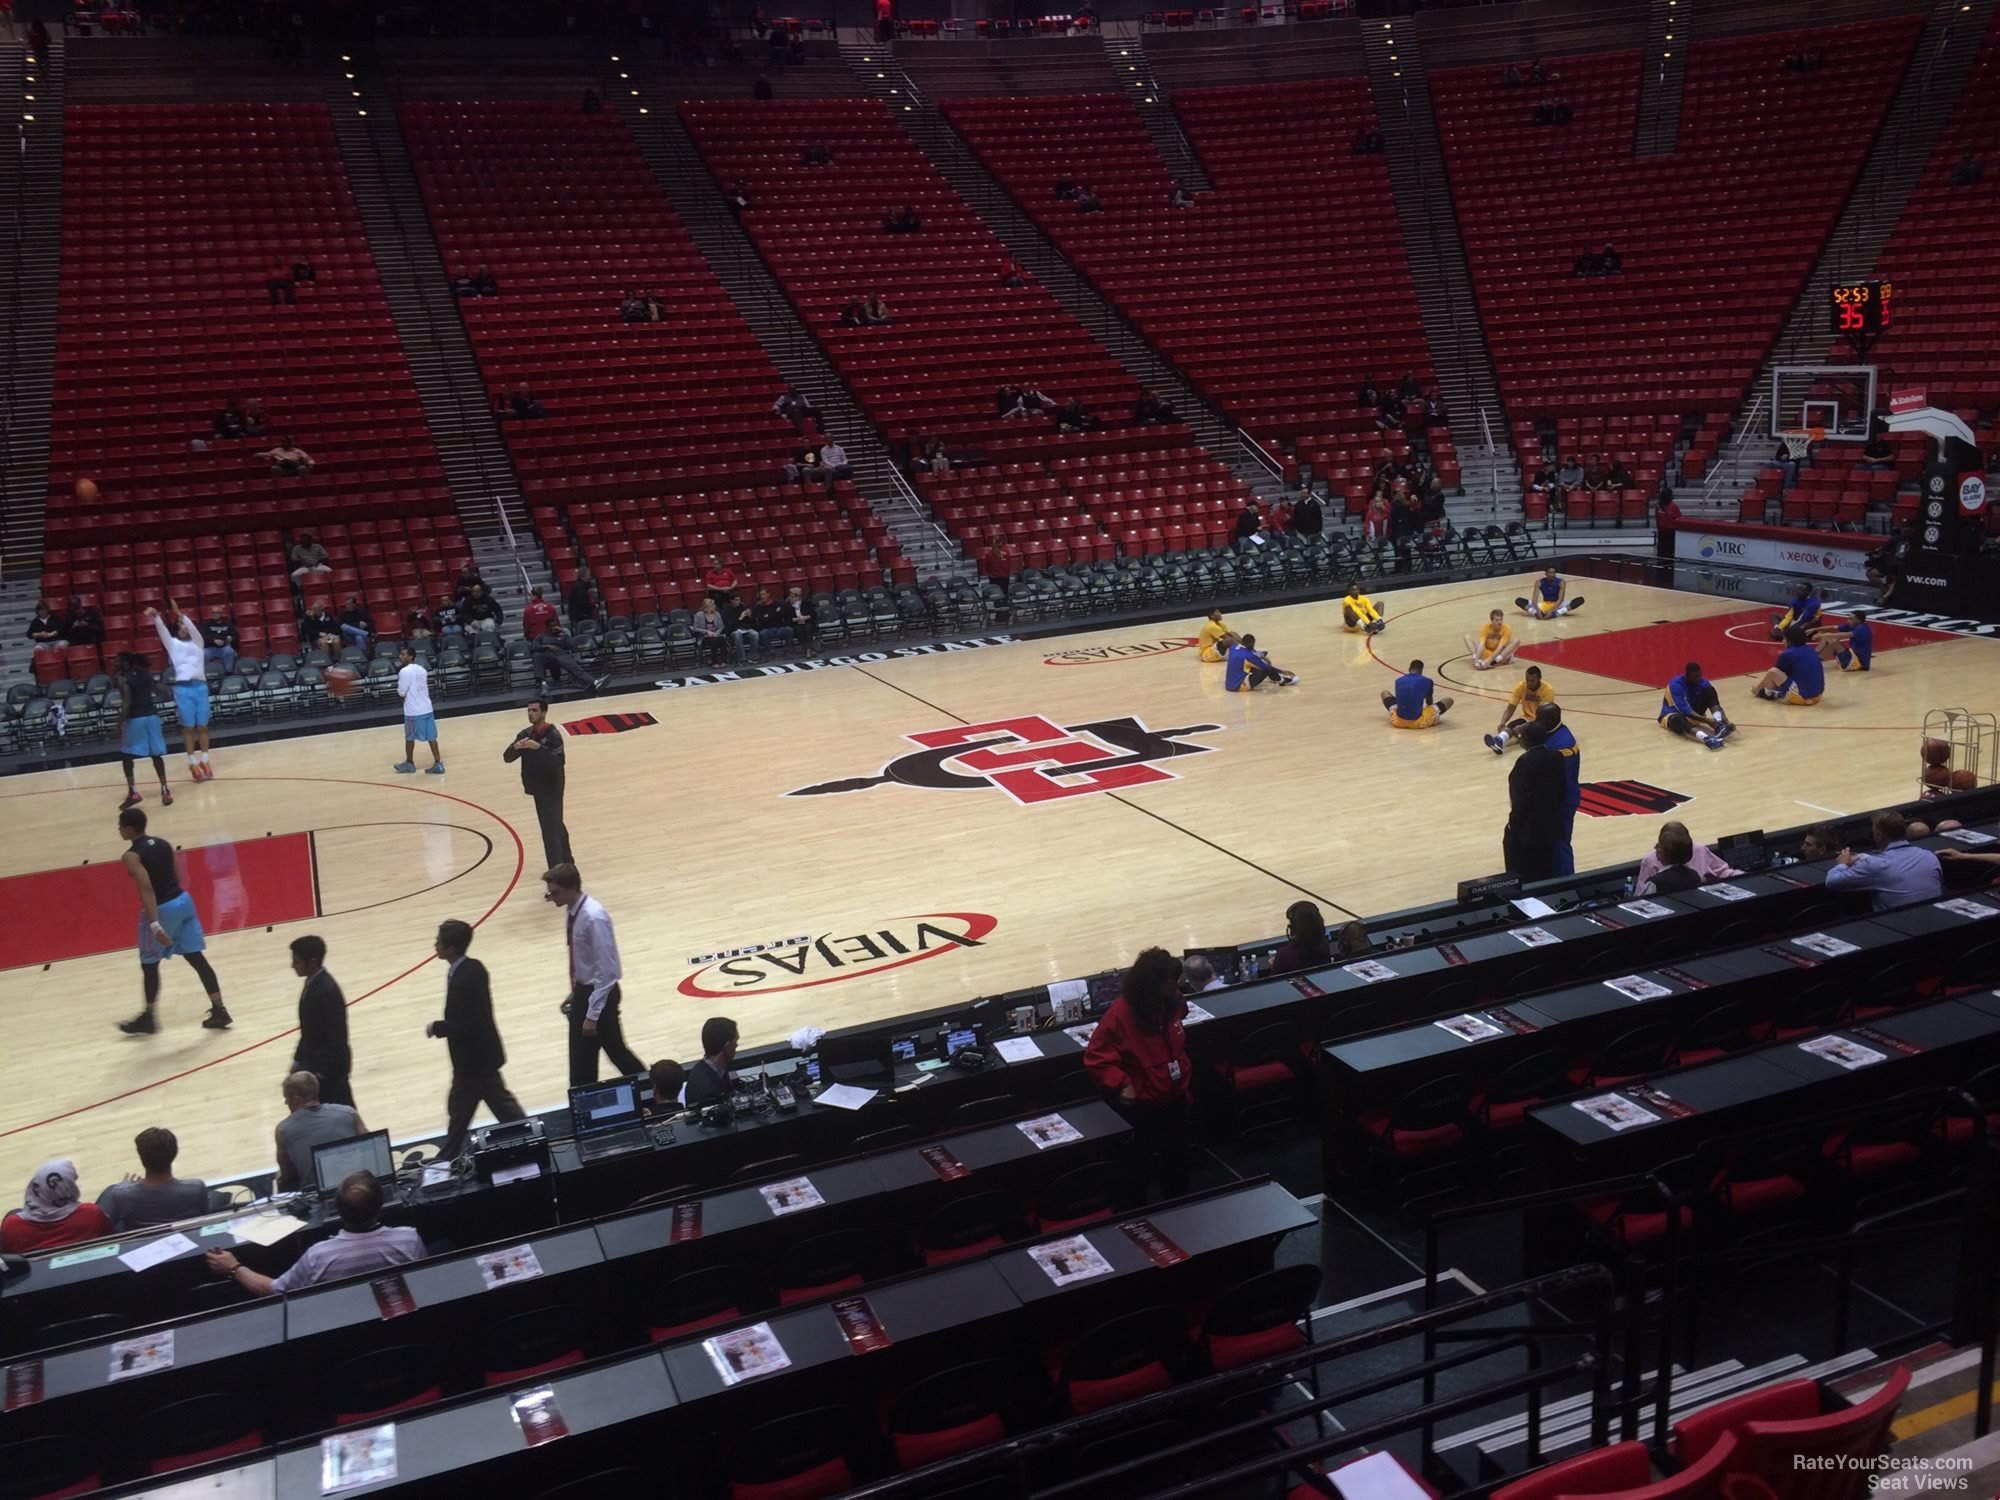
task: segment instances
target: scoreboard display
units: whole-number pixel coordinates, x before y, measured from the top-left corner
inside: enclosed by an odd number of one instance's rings
[[[1891,324],[1892,283],[1882,281],[1867,281],[1833,285],[1830,291],[1831,331],[1837,335],[1869,338],[1877,336]]]

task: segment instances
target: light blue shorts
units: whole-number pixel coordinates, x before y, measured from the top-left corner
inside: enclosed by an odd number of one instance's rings
[[[176,683],[173,690],[180,724],[186,728],[206,728],[210,725],[211,709],[210,691],[205,681]]]
[[[135,758],[146,757],[165,757],[167,750],[161,719],[157,714],[131,717],[125,722],[121,738],[121,753]]]
[[[169,935],[169,943],[164,947],[156,944],[142,909],[138,923],[138,943],[141,962],[147,964],[156,963],[170,954],[200,953],[205,947],[205,939],[192,896],[184,890],[178,897],[158,904],[159,920]]]
[[[437,728],[434,714],[426,714],[410,717],[404,719],[406,740],[413,742],[429,742],[437,739]]]

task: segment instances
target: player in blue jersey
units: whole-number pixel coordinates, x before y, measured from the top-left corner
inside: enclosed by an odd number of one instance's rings
[[[1225,689],[1231,692],[1249,692],[1266,682],[1274,682],[1281,686],[1292,685],[1297,681],[1295,675],[1277,668],[1264,654],[1256,650],[1256,637],[1252,634],[1244,634],[1237,643],[1229,648],[1225,673]]]
[[[1811,635],[1822,628],[1821,613],[1821,602],[1810,583],[1801,583],[1796,586],[1793,598],[1786,612],[1772,619],[1770,638],[1775,641],[1784,639],[1787,631],[1796,627]]]
[[[1422,660],[1412,660],[1406,673],[1397,677],[1392,691],[1382,694],[1382,702],[1388,713],[1391,727],[1402,729],[1420,729],[1433,727],[1452,706],[1452,698],[1435,699],[1435,683],[1425,673]]]
[[[1565,787],[1555,846],[1555,874],[1572,875],[1576,871],[1572,844],[1574,823],[1581,802],[1580,749],[1573,733],[1563,721],[1561,707],[1551,702],[1539,709],[1535,723],[1544,735],[1542,743],[1562,758],[1565,777]]]
[[[1864,618],[1836,626],[1823,626],[1812,636],[1812,643],[1822,659],[1836,661],[1844,672],[1866,672],[1871,670],[1873,653],[1872,628]]]
[[[1808,641],[1805,632],[1794,626],[1786,635],[1786,648],[1781,651],[1773,668],[1765,674],[1753,691],[1757,697],[1794,706],[1810,706],[1820,703],[1825,689],[1824,663],[1819,653]]]
[[[1728,736],[1735,732],[1736,726],[1727,718],[1714,685],[1703,677],[1699,662],[1688,662],[1682,674],[1669,681],[1664,690],[1657,721],[1671,732],[1695,739],[1711,750],[1720,750]]]
[[[1566,581],[1558,573],[1552,562],[1545,569],[1543,576],[1535,582],[1532,595],[1515,599],[1517,607],[1533,618],[1542,619],[1556,618],[1573,612],[1584,604],[1583,596],[1568,597]]]

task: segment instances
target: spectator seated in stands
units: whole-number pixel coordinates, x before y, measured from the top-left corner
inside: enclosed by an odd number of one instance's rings
[[[268,268],[266,284],[270,302],[274,305],[282,302],[288,305],[296,303],[295,286],[292,266],[282,262],[275,262]]]
[[[1599,274],[1609,275],[1618,274],[1622,271],[1622,258],[1611,242],[1607,241],[1598,256]]]
[[[755,601],[747,613],[747,618],[757,634],[760,651],[791,647],[795,637],[786,603],[777,599],[770,586],[759,588]]]
[[[1563,99],[1557,99],[1544,104],[1537,105],[1533,113],[1532,121],[1535,125],[1564,126],[1571,122],[1573,115],[1570,107]]]
[[[316,648],[337,654],[344,642],[339,621],[332,611],[329,599],[319,598],[309,602],[300,620],[299,635],[302,645],[309,650]]]
[[[1008,420],[1024,419],[1030,415],[1028,404],[1022,388],[1011,384],[1003,384],[998,389],[996,396],[996,408],[1001,418]]]
[[[892,322],[892,315],[885,301],[878,292],[871,292],[862,307],[863,321],[869,324],[888,324]]]
[[[276,446],[260,452],[255,456],[269,461],[272,476],[300,476],[310,473],[315,465],[315,461],[306,451],[298,447],[290,435],[280,436]]]
[[[1094,430],[1101,425],[1096,417],[1086,410],[1080,397],[1072,397],[1056,409],[1056,420],[1059,431],[1075,433]]]
[[[852,478],[852,467],[845,449],[837,440],[829,436],[820,448],[818,458],[830,488],[837,481]]]
[[[362,603],[360,594],[348,594],[346,606],[340,611],[340,634],[349,646],[358,646],[365,652],[375,637],[375,617],[368,612],[368,606]]]
[[[1176,420],[1173,410],[1148,389],[1142,391],[1135,405],[1134,418],[1135,425],[1154,425],[1171,424]]]
[[[923,447],[922,465],[934,474],[944,474],[950,471],[951,461],[941,439],[931,439]]]
[[[1075,205],[1079,212],[1088,213],[1103,212],[1103,204],[1099,196],[1088,185],[1079,187],[1075,200]]]
[[[1655,886],[1651,883],[1664,867],[1678,863],[1692,871],[1695,879],[1677,886],[1683,890],[1693,885],[1734,878],[1741,873],[1718,856],[1707,846],[1694,842],[1684,823],[1675,820],[1663,823],[1654,848],[1641,860],[1633,879],[1634,892],[1645,895],[1654,890],[1674,891],[1675,885]],[[1670,844],[1676,852],[1683,840],[1687,846],[1687,858],[1678,861],[1667,858]],[[1828,856],[1836,851],[1829,847]]]
[[[420,605],[407,612],[404,623],[405,629],[404,634],[407,639],[427,639],[434,638],[438,632],[436,621],[430,612]]]
[[[1575,455],[1560,460],[1555,478],[1557,499],[1566,500],[1568,494],[1583,487],[1585,482],[1585,469]]]
[[[833,164],[833,157],[824,145],[815,141],[809,141],[803,146],[802,155],[803,163],[809,166],[826,166]]]
[[[1180,181],[1175,181],[1170,192],[1170,208],[1181,209],[1192,207],[1195,201],[1194,195]]]
[[[1605,464],[1603,488],[1608,491],[1617,491],[1632,487],[1634,483],[1633,477],[1622,460],[1600,453],[1599,460]]]
[[[1653,871],[1642,880],[1635,876],[1635,891],[1637,895],[1675,894],[1695,888],[1705,883],[1705,877],[1693,864],[1694,844],[1683,824],[1669,823],[1662,828],[1650,857],[1654,864]]]
[[[236,439],[249,435],[237,398],[229,396],[223,409],[215,413],[212,419],[212,428],[216,437],[222,439]]]
[[[177,1138],[170,1129],[150,1126],[135,1137],[135,1147],[144,1172],[107,1187],[96,1201],[114,1233],[127,1233],[200,1216],[210,1210],[210,1195],[206,1183],[198,1179],[179,1179],[172,1173],[178,1150]]]
[[[1602,452],[1590,457],[1585,467],[1582,482],[1583,487],[1593,492],[1603,491],[1609,487],[1609,467],[1607,459]]]
[[[1200,954],[1192,954],[1183,960],[1181,986],[1183,994],[1191,995],[1205,993],[1224,987],[1224,981],[1216,975],[1211,960]]]
[[[1798,482],[1802,468],[1811,466],[1817,452],[1817,446],[1809,440],[1802,457],[1793,457],[1785,441],[1781,440],[1776,447],[1771,464],[1782,471],[1784,489]]]
[[[1841,849],[1836,863],[1826,871],[1825,884],[1829,890],[1869,891],[1872,910],[1880,912],[1921,901],[1936,900],[1942,893],[1942,868],[1936,855],[1907,843],[1909,829],[1903,814],[1890,808],[1875,813],[1871,825],[1876,851],[1857,856],[1850,847]]]
[[[92,1239],[112,1232],[111,1224],[96,1204],[83,1202],[74,1163],[66,1158],[42,1162],[26,1186],[22,1208],[9,1211],[0,1222],[0,1252],[27,1254]]]
[[[65,611],[65,618],[68,643],[72,646],[101,646],[106,638],[101,612],[93,605],[86,604],[80,596],[72,595]]]
[[[662,309],[656,298],[646,288],[628,293],[621,301],[619,311],[621,320],[628,323],[657,322],[662,320]]]
[[[715,601],[719,609],[733,612],[737,603],[736,594],[740,583],[732,565],[722,561],[718,554],[710,554],[708,561],[708,567],[704,577],[704,585],[707,597]]]
[[[1550,71],[1540,59],[1535,59],[1530,64],[1527,75],[1528,82],[1533,85],[1542,86],[1559,79],[1560,75]]]
[[[884,222],[884,229],[890,233],[912,234],[921,232],[922,223],[912,204],[905,203],[889,213]]]
[[[262,1297],[417,1262],[429,1253],[419,1232],[414,1227],[381,1225],[382,1191],[372,1174],[364,1170],[352,1173],[341,1182],[334,1199],[342,1228],[334,1235],[309,1246],[291,1268],[275,1279],[244,1266],[230,1250],[209,1250],[206,1259],[210,1270],[228,1277],[254,1297]]]
[[[1057,177],[1054,186],[1055,196],[1062,201],[1074,201],[1077,196],[1078,190],[1077,183],[1065,172]]]
[[[1889,437],[1886,421],[1877,415],[1871,422],[1870,436],[1861,450],[1861,462],[1859,466],[1874,469],[1894,469],[1896,465],[1896,453],[1894,445]]]
[[[1333,944],[1335,957],[1344,962],[1366,957],[1372,952],[1373,946],[1366,925],[1357,919],[1344,925],[1338,934]]]
[[[1301,900],[1290,905],[1285,912],[1287,939],[1273,954],[1269,971],[1274,976],[1310,968],[1325,968],[1332,962],[1326,926],[1320,908],[1311,901]]]
[[[523,639],[532,642],[559,623],[559,616],[555,606],[546,601],[544,587],[537,585],[532,588],[530,600],[524,607],[521,622]]]
[[[826,479],[818,451],[808,447],[798,451],[791,460],[784,465],[782,472],[784,481],[791,484],[825,483]]]
[[[1032,382],[1024,382],[1020,389],[1021,399],[1031,413],[1043,413],[1055,411],[1059,404],[1055,398],[1042,390]]]
[[[1967,151],[1953,169],[1950,180],[1951,185],[1959,187],[1976,185],[1983,180],[1983,160],[1972,151]]]
[[[538,419],[548,416],[543,403],[533,395],[528,385],[522,383],[517,385],[509,398],[509,408],[512,416],[521,419]]]
[[[294,283],[301,284],[317,282],[317,268],[309,258],[302,256],[293,263],[291,274]]]
[[[867,322],[864,299],[856,295],[843,305],[839,320],[840,326],[863,326]]]
[[[1356,155],[1383,154],[1385,147],[1384,138],[1376,123],[1370,120],[1354,137],[1351,152]]]
[[[1596,276],[1602,272],[1601,257],[1590,252],[1585,252],[1578,255],[1573,262],[1573,275],[1580,277]]]
[[[649,1118],[666,1119],[677,1115],[683,1110],[682,1097],[685,1088],[686,1070],[674,1059],[661,1059],[652,1064],[648,1070],[651,1087],[651,1096],[645,1106],[645,1113]]]
[[[1405,375],[1396,393],[1400,404],[1421,400],[1423,386],[1419,376],[1414,370]]]
[[[1356,392],[1356,404],[1362,411],[1371,412],[1379,410],[1381,397],[1379,389],[1372,380],[1372,376],[1364,374]]]
[[[265,421],[261,399],[257,397],[251,397],[244,402],[241,412],[245,436],[252,438],[262,438],[265,434]]]
[[[33,648],[62,647],[69,644],[67,637],[68,621],[65,616],[55,610],[50,600],[45,597],[39,600],[36,612],[32,618],[26,632]]]
[[[1023,288],[1028,284],[1026,270],[1016,258],[1009,256],[1004,263],[1002,271],[1002,286],[1010,289]]]
[[[796,429],[802,430],[808,419],[817,420],[819,412],[808,397],[788,384],[781,395],[774,400],[771,408],[774,414],[792,423]]]
[[[218,604],[212,608],[208,619],[199,625],[203,641],[206,670],[227,674],[234,671],[238,657],[237,642],[237,628],[225,606]]]
[[[1525,80],[1518,64],[1508,63],[1504,69],[1502,79],[1502,86],[1508,88],[1521,87]]]
[[[746,186],[741,178],[732,180],[725,192],[725,198],[732,209],[739,214],[751,209],[751,199]]]
[[[1444,427],[1449,425],[1448,413],[1440,387],[1433,385],[1426,393],[1423,399],[1425,427],[1430,428]]]
[[[790,630],[800,650],[811,650],[817,626],[817,620],[799,585],[792,585],[780,606],[783,622]]]
[[[464,600],[455,596],[446,596],[431,614],[438,634],[442,636],[462,636],[465,627],[462,615]]]
[[[476,583],[459,608],[460,621],[468,632],[476,632],[492,636],[497,634],[504,615],[499,603],[486,589],[483,583]]]
[[[699,659],[710,665],[721,665],[726,660],[729,648],[726,620],[716,606],[716,598],[712,595],[704,599],[700,609],[692,616],[690,624],[695,640]]]
[[[289,556],[292,567],[291,575],[295,581],[312,574],[325,574],[331,572],[326,550],[309,531],[302,530],[295,534]]]
[[[1784,59],[1783,66],[1788,71],[1803,73],[1817,71],[1823,66],[1823,55],[1815,49],[1805,49],[1788,55]]]
[[[481,297],[498,296],[499,285],[486,263],[481,262],[470,275],[462,273],[453,280],[454,293],[460,296]]]
[[[453,596],[461,602],[472,594],[474,587],[483,583],[483,577],[475,561],[469,558],[463,564],[453,581]]]
[[[532,645],[532,657],[538,688],[546,690],[556,677],[564,677],[590,692],[601,692],[610,679],[606,676],[593,678],[574,653],[575,641],[558,622],[551,622]]]

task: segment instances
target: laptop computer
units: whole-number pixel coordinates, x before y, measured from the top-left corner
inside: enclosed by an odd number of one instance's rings
[[[391,1182],[396,1174],[388,1132],[383,1130],[317,1146],[313,1151],[315,1186],[321,1198],[332,1198],[348,1176],[358,1171],[367,1171],[382,1185]]]
[[[643,1124],[643,1114],[636,1084],[630,1079],[620,1079],[569,1089],[572,1128],[580,1160],[587,1162],[650,1146],[651,1138]]]

